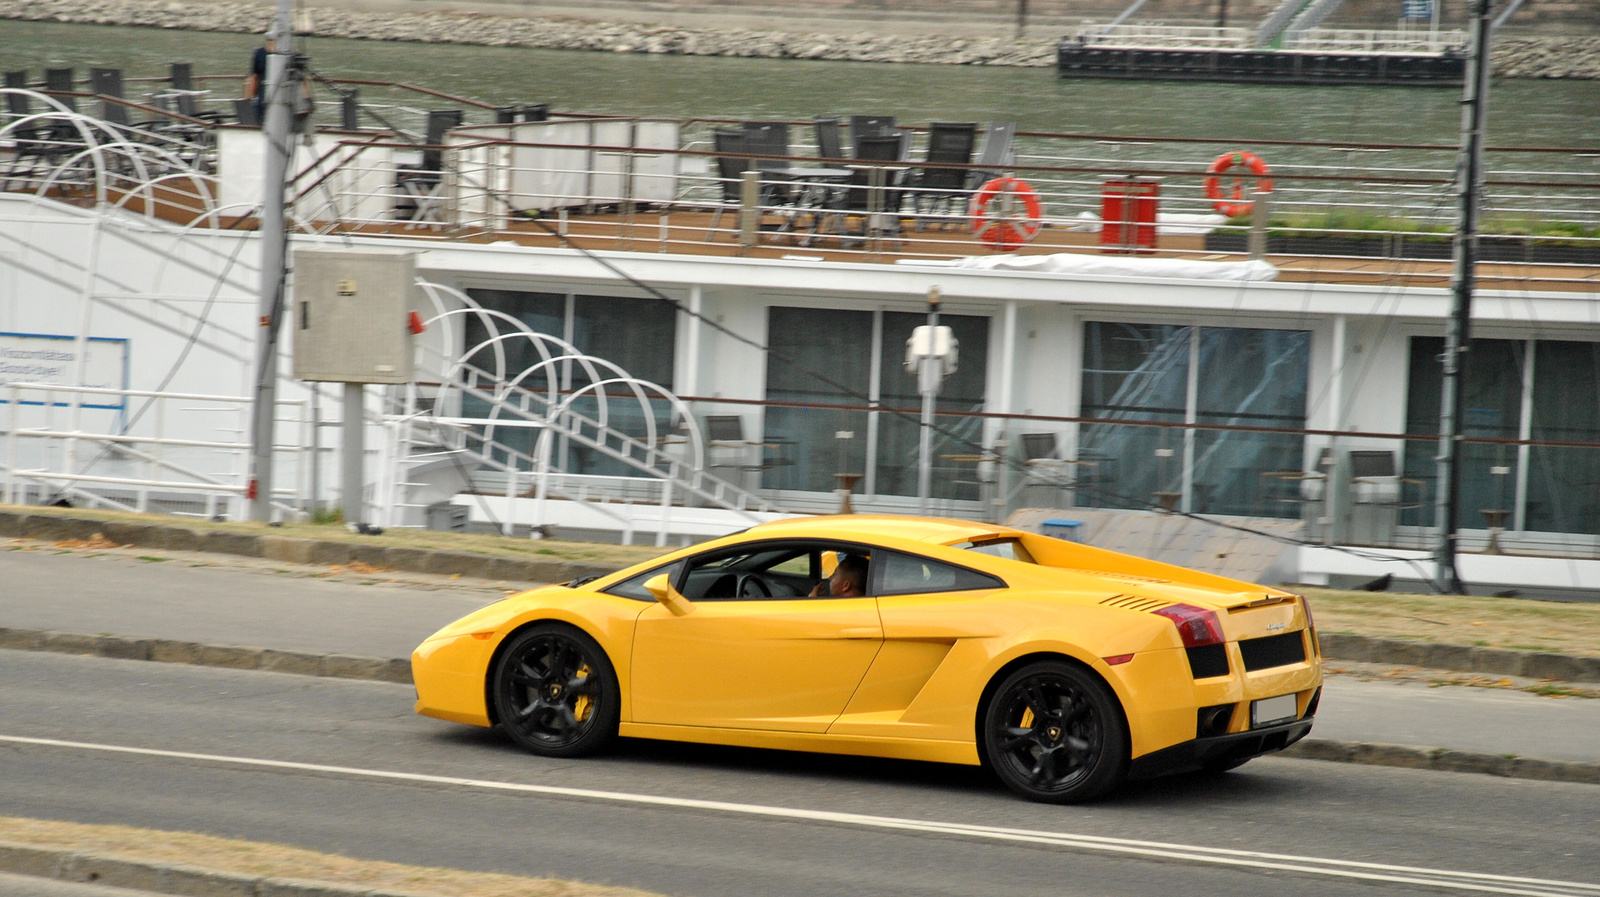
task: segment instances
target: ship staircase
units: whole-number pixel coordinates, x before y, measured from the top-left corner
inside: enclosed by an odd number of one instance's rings
[[[706,472],[706,442],[688,404],[664,387],[629,374],[611,361],[584,353],[561,338],[536,332],[514,316],[484,307],[464,293],[449,286],[418,281],[433,310],[425,325],[432,338],[419,338],[418,378],[392,394],[381,420],[391,437],[377,488],[390,525],[421,525],[434,498],[456,491],[504,496],[504,515],[494,521],[507,536],[523,525],[540,534],[559,524],[556,503],[578,505],[594,519],[630,544],[637,532],[654,530],[656,545],[666,545],[671,535],[714,535],[703,527],[708,511],[726,533],[781,516],[782,510],[752,491]],[[590,475],[566,470],[561,459],[585,456],[625,475]],[[700,530],[685,526],[688,517],[702,520]]]
[[[1346,0],[1311,0],[1293,17],[1283,31],[1288,43],[1295,45],[1304,34],[1318,27],[1343,5]],[[1262,33],[1258,31],[1258,42]]]

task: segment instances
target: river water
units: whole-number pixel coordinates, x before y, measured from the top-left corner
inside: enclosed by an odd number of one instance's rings
[[[307,43],[314,68],[325,76],[408,82],[497,104],[547,102],[556,110],[681,117],[808,119],[817,114],[890,113],[907,122],[1013,120],[1024,130],[1131,136],[1214,138],[1220,142],[1270,139],[1453,144],[1460,138],[1459,89],[1443,88],[1309,87],[1059,79],[1052,69],[883,64],[621,54],[312,38]],[[34,79],[45,66],[75,66],[81,78],[91,66],[121,67],[127,77],[163,76],[170,61],[192,61],[198,74],[244,75],[259,36],[0,20],[0,63],[6,70],[29,68]],[[1493,85],[1489,143],[1502,146],[1600,146],[1600,81],[1505,80]],[[236,95],[240,88],[214,85],[223,95]]]

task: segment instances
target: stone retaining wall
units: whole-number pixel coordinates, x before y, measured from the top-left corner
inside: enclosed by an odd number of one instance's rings
[[[617,567],[544,559],[500,557],[464,552],[384,545],[376,540],[370,544],[268,535],[222,530],[205,530],[176,525],[115,522],[55,515],[0,511],[0,535],[50,541],[89,540],[99,535],[116,544],[180,551],[200,551],[315,565],[344,565],[361,562],[378,568],[417,573],[472,576],[486,579],[528,583],[560,583],[585,575],[604,575]]]
[[[378,12],[319,7],[314,28],[320,36],[612,52],[876,62],[1016,66],[1053,66],[1058,32],[1034,27],[1022,42],[996,36],[900,35],[856,31],[849,33],[675,27],[462,11]],[[263,31],[271,19],[270,6],[232,0],[13,0],[0,7],[1,18],[250,33]],[[1493,56],[1497,76],[1530,78],[1600,78],[1600,36],[1503,36]]]

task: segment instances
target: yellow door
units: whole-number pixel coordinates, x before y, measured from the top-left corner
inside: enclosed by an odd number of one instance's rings
[[[823,733],[843,711],[883,642],[876,601],[867,597],[836,598],[765,598],[757,600],[697,600],[692,613],[677,617],[660,604],[646,609],[638,619],[633,649],[631,699],[633,721],[643,723]]]

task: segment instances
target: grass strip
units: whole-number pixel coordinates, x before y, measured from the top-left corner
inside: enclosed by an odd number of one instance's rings
[[[1423,642],[1569,654],[1579,656],[1600,656],[1600,603],[1573,603],[1515,598],[1407,594],[1391,592],[1339,591],[1304,587],[1299,589],[1309,598],[1319,632],[1414,640]]]
[[[341,524],[287,523],[277,526],[248,521],[213,521],[202,518],[136,513],[97,509],[37,507],[0,504],[0,509],[32,516],[52,516],[101,520],[109,522],[179,526],[197,530],[211,530],[337,541],[345,543],[471,552],[498,557],[533,558],[624,566],[652,558],[667,550],[651,546],[510,537],[493,534],[446,532],[417,529],[392,528],[375,537],[350,532]]]
[[[453,897],[653,897],[652,893],[629,888],[365,860],[283,845],[117,825],[94,825],[15,817],[0,817],[0,840],[42,847],[96,853],[144,863],[180,863],[233,874],[306,880],[357,887]]]

